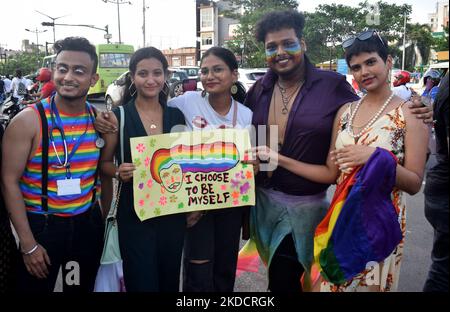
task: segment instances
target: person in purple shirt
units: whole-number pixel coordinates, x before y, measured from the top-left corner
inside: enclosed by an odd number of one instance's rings
[[[265,76],[258,80],[248,92],[245,103],[253,112],[253,124],[257,130],[258,145],[265,144],[288,158],[312,164],[326,164],[332,133],[334,116],[343,104],[359,100],[344,76],[334,72],[316,69],[306,55],[307,45],[302,35],[304,24],[304,16],[296,10],[268,12],[256,25],[256,38],[265,45],[266,59],[269,69]],[[329,206],[326,194],[329,184],[315,183],[279,166],[274,168],[264,159],[256,159],[255,164],[257,189],[256,194],[256,205],[251,209],[250,226],[251,239],[255,241],[260,257],[268,266],[269,291],[278,292],[297,292],[310,289],[310,270],[313,259],[313,238],[316,227],[325,215]],[[411,111],[424,120],[431,120],[430,108],[415,108]],[[258,141],[263,137],[267,138],[265,142]]]

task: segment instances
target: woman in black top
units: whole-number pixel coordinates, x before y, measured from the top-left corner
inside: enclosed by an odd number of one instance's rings
[[[176,214],[154,218],[141,222],[133,209],[133,189],[132,178],[135,167],[132,162],[129,138],[169,133],[172,127],[179,124],[184,124],[184,117],[180,111],[166,106],[167,94],[164,88],[167,75],[168,63],[164,56],[157,48],[148,47],[137,50],[130,60],[130,80],[125,89],[127,93],[123,98],[125,116],[124,139],[124,159],[118,168],[113,162],[114,155],[119,159],[120,153],[119,132],[105,134],[106,145],[102,153],[101,171],[107,176],[114,177],[123,182],[117,215],[119,234],[119,242],[123,263],[124,280],[126,291],[155,291],[177,292],[179,288],[180,267],[186,222],[186,214]],[[120,113],[117,108],[110,116],[112,122],[119,128]]]

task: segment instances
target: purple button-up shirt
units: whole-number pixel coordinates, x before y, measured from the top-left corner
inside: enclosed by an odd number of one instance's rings
[[[304,162],[314,164],[325,164],[330,145],[334,118],[339,108],[344,104],[359,99],[344,76],[335,72],[316,69],[305,55],[305,82],[294,102],[289,115],[283,144],[280,153],[288,157]],[[277,190],[294,195],[312,195],[325,191],[329,185],[316,183],[301,177],[281,167],[277,167],[269,181],[266,172],[260,172],[257,177],[257,184],[275,188]],[[267,125],[271,99],[277,76],[273,71],[269,70],[248,92],[245,103],[253,112],[253,124],[257,129],[259,125]]]

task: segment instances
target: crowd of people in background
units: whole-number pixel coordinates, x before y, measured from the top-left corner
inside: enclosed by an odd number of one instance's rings
[[[113,183],[120,184],[117,217],[125,287],[128,292],[180,292],[180,275],[182,270],[181,292],[230,292],[234,290],[240,238],[254,240],[259,256],[268,267],[268,290],[273,292],[332,291],[397,291],[406,231],[406,207],[404,193],[415,194],[420,190],[424,176],[430,125],[435,125],[438,145],[438,164],[427,178],[426,197],[426,214],[435,231],[431,268],[424,291],[448,291],[448,195],[442,186],[448,184],[448,74],[441,85],[432,72],[427,75],[425,92],[421,97],[406,89],[395,93],[390,86],[390,73],[393,63],[385,38],[375,30],[365,31],[343,42],[346,61],[355,80],[366,92],[360,99],[343,76],[334,72],[317,69],[308,59],[306,42],[303,36],[304,16],[295,10],[268,12],[257,22],[255,36],[264,46],[268,71],[246,94],[238,82],[238,63],[233,53],[225,48],[213,47],[204,53],[200,62],[200,79],[205,91],[188,92],[169,100],[167,87],[168,63],[161,51],[153,47],[141,48],[134,53],[129,64],[130,72],[120,108],[100,113],[86,99],[88,91],[98,81],[96,48],[83,37],[69,37],[55,43],[56,60],[54,70],[41,69],[36,79],[40,85],[32,97],[23,102],[30,105],[12,120],[5,131],[2,144],[13,148],[2,148],[0,219],[0,291],[53,292],[60,265],[64,276],[70,273],[66,264],[72,260],[79,264],[81,276],[78,284],[62,286],[65,292],[93,292],[103,246],[104,222],[113,198]],[[256,179],[256,206],[176,214],[140,221],[133,208],[133,173],[136,168],[131,159],[130,138],[169,133],[174,125],[184,125],[186,131],[229,128],[258,129],[269,141],[253,148],[255,158],[246,162],[253,166]],[[325,193],[331,184],[337,184],[338,192],[350,178],[380,159],[390,159],[391,168],[384,168],[386,179],[382,196],[393,207],[389,213],[400,236],[392,251],[377,263],[379,271],[362,270],[341,284],[332,283],[324,273],[321,278],[314,278],[314,237],[318,226],[327,216],[331,205]],[[15,101],[23,101],[31,85],[18,70],[14,79],[3,79],[1,98],[11,94]],[[378,273],[379,284],[367,286],[365,278]],[[423,105],[423,99],[432,96],[435,107]],[[15,245],[10,222],[16,230],[19,246]],[[373,173],[366,178],[378,187]],[[396,87],[405,85],[402,73]],[[124,129],[122,140],[119,129],[122,125]],[[345,261],[352,261],[350,252]]]

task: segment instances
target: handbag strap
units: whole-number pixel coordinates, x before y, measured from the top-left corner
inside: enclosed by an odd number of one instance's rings
[[[124,135],[125,113],[123,107],[124,106],[119,106],[120,124],[119,137],[120,135],[120,158],[118,162],[119,166],[124,160]],[[122,186],[122,182],[119,182],[115,198],[114,205],[112,208],[111,216],[112,218],[116,218],[117,210],[119,203],[121,190]]]
[[[125,113],[123,107],[124,106],[119,106],[120,116],[120,142],[121,158],[119,162],[119,163],[123,163],[124,161],[124,147],[123,142],[124,144],[124,131],[125,117]]]

